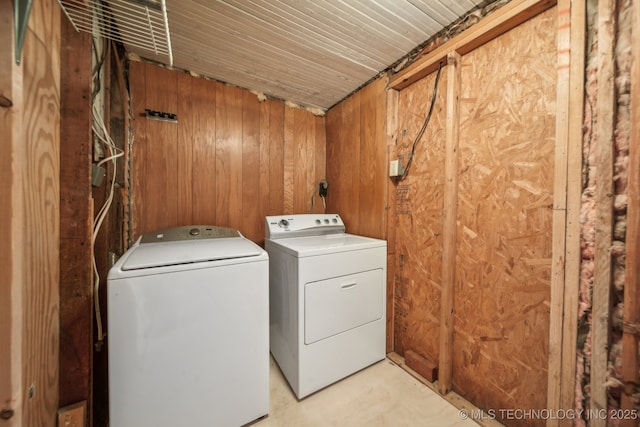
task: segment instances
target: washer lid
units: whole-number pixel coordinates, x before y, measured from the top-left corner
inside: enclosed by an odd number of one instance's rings
[[[128,256],[121,266],[123,271],[193,263],[230,259],[254,257],[262,254],[262,249],[251,241],[243,237],[229,237],[222,238],[187,240],[147,243],[139,243],[136,247],[132,247]]]

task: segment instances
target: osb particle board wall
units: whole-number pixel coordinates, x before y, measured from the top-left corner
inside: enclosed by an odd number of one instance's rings
[[[457,236],[454,299],[453,389],[482,408],[545,408],[547,395],[552,197],[555,118],[556,47],[555,32],[557,12],[554,8],[530,20],[461,58],[461,83],[460,104]],[[447,77],[443,74],[433,116],[416,154],[409,177],[396,186],[396,228],[395,351],[402,352],[410,349],[437,361],[439,356],[442,211],[445,89]],[[406,155],[427,108],[434,80],[434,73],[400,92],[398,112],[398,153]],[[510,420],[510,425],[519,425],[518,421]]]
[[[311,196],[318,182],[325,177],[325,136],[324,117],[318,117],[305,110],[287,107],[283,102],[274,100],[261,101],[249,91],[140,62],[130,62],[130,87],[132,102],[133,127],[131,194],[133,202],[131,240],[143,233],[172,226],[195,224],[221,225],[238,229],[248,238],[261,244],[264,239],[264,216],[285,213],[308,213],[311,207]],[[178,116],[178,124],[145,119],[145,109],[174,113]],[[322,212],[322,203],[317,199],[314,212]]]
[[[440,76],[436,101],[430,122],[416,148],[414,156],[406,178],[395,186],[396,238],[396,262],[394,320],[394,350],[403,355],[406,350],[413,350],[434,361],[438,360],[439,344],[440,302],[442,265],[442,247],[445,145],[445,114],[447,77],[443,69]],[[429,109],[435,78],[434,73],[400,92],[398,103],[398,152],[403,164],[407,163],[412,145]]]
[[[0,282],[0,411],[14,411],[11,417],[2,421],[3,425],[28,427],[52,425],[58,406],[58,368],[59,336],[58,321],[59,249],[60,73],[60,10],[55,0],[34,1],[26,31],[21,65],[15,65],[12,2],[0,2],[0,42],[4,48],[0,52],[0,93],[3,97],[0,118],[0,143],[3,153],[0,160],[0,175],[3,185],[1,190],[0,262],[3,278]]]
[[[458,249],[456,263],[454,365],[454,387],[476,403],[493,407],[535,408],[546,408],[551,260],[551,233],[555,132],[556,38],[556,9],[551,9],[462,58],[459,196],[458,209]]]

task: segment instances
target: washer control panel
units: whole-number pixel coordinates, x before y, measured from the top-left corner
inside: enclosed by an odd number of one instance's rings
[[[141,243],[148,243],[172,241],[194,240],[218,238],[237,237],[242,237],[238,230],[219,226],[197,225],[191,225],[166,229],[153,232],[147,233],[142,236]]]
[[[265,239],[272,239],[321,235],[327,234],[344,233],[345,229],[344,223],[338,214],[297,214],[294,215],[267,216],[265,222]]]

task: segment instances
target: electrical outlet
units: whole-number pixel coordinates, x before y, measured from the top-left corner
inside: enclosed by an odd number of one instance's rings
[[[392,160],[391,162],[390,160],[389,171],[389,176],[392,177],[396,177],[401,176],[403,172],[403,168],[402,165],[399,160]]]
[[[85,427],[86,413],[86,400],[78,403],[61,408],[58,411],[58,427]]]
[[[319,182],[319,193],[320,197],[327,197],[328,183],[325,178]]]

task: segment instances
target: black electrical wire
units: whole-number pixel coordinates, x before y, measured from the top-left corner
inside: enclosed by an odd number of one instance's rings
[[[407,175],[413,159],[416,147],[419,141],[423,135],[430,120],[434,107],[437,94],[437,90],[442,67],[442,62],[439,62],[438,68],[434,83],[434,86],[430,106],[427,114],[421,128],[420,129],[413,142],[412,147],[407,164],[399,180],[403,180]]]

